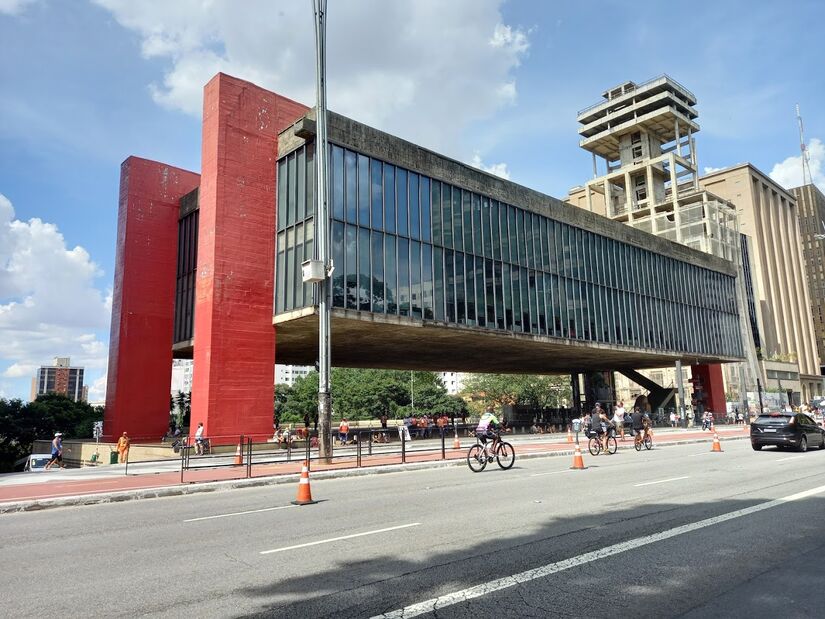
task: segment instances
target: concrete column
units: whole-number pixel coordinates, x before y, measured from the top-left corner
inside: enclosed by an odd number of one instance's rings
[[[691,162],[695,170],[694,179],[694,189],[697,190],[699,189],[699,170],[696,150],[695,139],[691,137],[690,140]]]
[[[674,120],[675,145],[675,149],[674,151],[677,155],[681,156],[680,132],[679,127],[679,122],[677,117]]]
[[[597,173],[597,161],[595,152],[592,153],[592,157],[593,177],[597,178],[598,174]]]
[[[592,190],[590,184],[587,184],[585,188],[586,190],[586,199],[588,210],[593,213]],[[607,216],[610,214],[605,211],[605,215]]]
[[[611,197],[610,182],[606,176],[603,182],[604,193],[605,207],[605,212],[611,214],[608,216],[614,216],[612,201]]]
[[[629,172],[625,172],[624,176],[625,182],[625,193],[626,209],[628,213],[632,212],[633,208],[634,189],[631,185],[631,178]]]
[[[682,367],[682,363],[680,359],[675,362],[675,376],[677,384],[679,405],[679,413],[683,424],[686,428],[686,421],[684,399],[684,389]]]

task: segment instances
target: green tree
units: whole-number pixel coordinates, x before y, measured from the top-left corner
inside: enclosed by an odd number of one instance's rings
[[[495,406],[512,405],[518,404],[537,409],[541,409],[549,407],[560,407],[565,400],[569,402],[572,398],[571,390],[568,377],[556,375],[520,375],[498,374],[476,374],[470,376],[465,382],[464,392],[476,399]]]

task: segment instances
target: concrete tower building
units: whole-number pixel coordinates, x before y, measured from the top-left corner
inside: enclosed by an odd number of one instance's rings
[[[671,77],[662,76],[640,84],[628,82],[603,92],[603,100],[579,112],[577,119],[580,124],[580,146],[593,156],[593,177],[584,187],[571,190],[570,201],[579,206],[656,235],[735,262],[738,249],[736,211],[729,202],[700,189],[698,179],[695,134],[698,130],[695,96]]]

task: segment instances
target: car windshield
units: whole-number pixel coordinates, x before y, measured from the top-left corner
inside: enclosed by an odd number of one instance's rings
[[[50,456],[49,455],[41,457],[32,457],[30,460],[30,466],[33,468],[41,468],[45,466],[50,460]]]
[[[785,424],[789,424],[792,417],[792,415],[788,414],[772,413],[774,414],[759,416],[755,421],[756,424],[765,425]]]

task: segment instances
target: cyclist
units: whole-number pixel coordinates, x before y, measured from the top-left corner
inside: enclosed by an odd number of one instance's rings
[[[597,408],[599,412],[599,420],[601,432],[600,432],[603,451],[604,455],[609,455],[608,447],[607,446],[609,436],[610,438],[611,431],[614,427],[608,416],[606,411],[597,402]]]
[[[650,435],[650,422],[649,417],[646,413],[642,413],[639,407],[635,407],[633,412],[631,415],[632,425],[635,436],[635,443],[644,443],[644,440]]]
[[[476,436],[483,445],[488,457],[492,457],[491,453],[487,451],[487,440],[492,439],[494,443],[497,437],[494,431],[501,425],[494,413],[492,406],[488,406],[480,419],[476,431]]]

